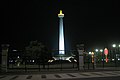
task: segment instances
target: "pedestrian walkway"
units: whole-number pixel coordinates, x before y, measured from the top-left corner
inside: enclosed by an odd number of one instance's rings
[[[116,76],[120,76],[120,71],[102,71],[98,72],[85,72],[71,73],[61,73],[47,74],[36,74],[30,75],[32,74],[26,75],[0,75],[0,80],[52,80],[67,79],[82,78],[86,78],[101,77],[107,77]]]

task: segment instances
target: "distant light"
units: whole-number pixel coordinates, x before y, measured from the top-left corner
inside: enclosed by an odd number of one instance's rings
[[[19,56],[16,58],[21,58]]]
[[[54,61],[52,60],[48,60],[49,63],[50,61],[50,63]]]
[[[120,58],[117,59],[120,60]]]
[[[94,50],[97,52],[98,52],[98,49]]]
[[[102,59],[101,59],[102,61],[104,60]]]
[[[116,47],[116,44],[111,45],[114,47]]]
[[[94,55],[94,52],[90,53],[93,55]]]
[[[111,60],[114,61],[114,59]]]
[[[13,62],[13,60],[9,60],[9,62]]]
[[[120,43],[119,46],[120,48]]]
[[[16,51],[18,50],[14,50],[12,51]]]
[[[10,61],[13,62],[13,60]]]
[[[100,49],[100,52],[103,52],[103,49]]]
[[[76,62],[77,62],[77,60],[73,60]]]
[[[92,54],[92,52],[89,52],[89,54]]]
[[[34,62],[35,62],[35,60],[31,61]]]

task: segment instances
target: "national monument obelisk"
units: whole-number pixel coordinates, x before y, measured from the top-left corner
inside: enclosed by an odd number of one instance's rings
[[[65,54],[65,50],[64,39],[64,34],[63,21],[64,14],[63,14],[61,9],[59,15],[58,13],[59,21],[59,52],[60,56],[62,53],[64,55]]]

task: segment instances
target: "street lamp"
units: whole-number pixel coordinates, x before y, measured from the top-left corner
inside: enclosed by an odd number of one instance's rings
[[[111,45],[115,48],[116,46],[116,44]]]
[[[103,52],[103,49],[100,49],[100,52]]]
[[[90,56],[92,53],[93,52],[89,52]]]
[[[95,49],[96,52],[98,52],[98,49]]]
[[[115,68],[117,66],[116,61],[116,49],[114,49],[115,54],[114,59],[115,57]],[[112,47],[115,48],[116,48],[116,44],[113,44]],[[119,46],[120,46],[120,45],[119,44]]]
[[[103,49],[100,49],[100,50],[102,57],[102,63],[104,69],[104,58]]]
[[[117,46],[120,47],[120,44]]]
[[[95,57],[97,62],[99,62],[99,49],[95,49]]]

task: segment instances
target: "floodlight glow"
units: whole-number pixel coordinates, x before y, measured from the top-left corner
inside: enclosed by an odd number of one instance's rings
[[[120,48],[120,45],[119,46]]]
[[[92,52],[89,52],[89,54],[92,54]]]
[[[98,52],[98,49],[94,50],[97,52]]]
[[[103,52],[103,49],[100,49],[100,52]]]
[[[111,45],[114,47],[116,47],[116,44]]]
[[[65,54],[64,49],[64,32],[63,25],[63,21],[64,13],[63,15],[62,10],[61,9],[59,14],[58,15],[59,19],[60,17],[59,24],[59,54]]]

